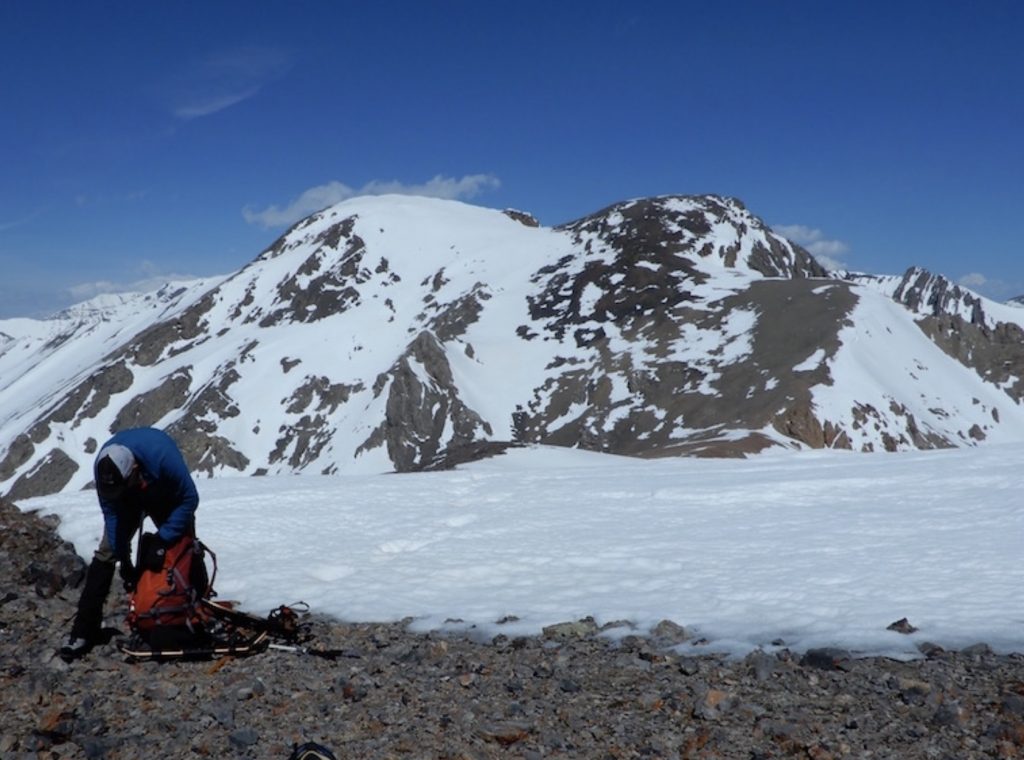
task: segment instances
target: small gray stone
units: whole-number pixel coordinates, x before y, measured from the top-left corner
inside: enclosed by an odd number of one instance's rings
[[[651,633],[652,637],[664,644],[672,646],[684,643],[691,638],[690,633],[682,626],[668,619],[663,619],[657,625],[652,628]]]
[[[763,682],[769,679],[774,671],[778,661],[776,657],[765,652],[759,649],[747,656],[746,661],[755,677],[758,682]]]
[[[942,704],[933,716],[933,721],[936,725],[943,726],[951,726],[962,725],[967,722],[968,712],[965,706],[959,700],[950,700]]]
[[[700,673],[701,668],[699,659],[694,657],[687,657],[680,660],[678,666],[681,673],[687,676],[694,676]]]
[[[259,735],[257,731],[249,726],[232,731],[229,735],[229,741],[234,748],[241,749],[245,749],[255,744],[259,741]]]
[[[234,726],[235,716],[235,708],[234,703],[226,699],[219,699],[208,702],[206,706],[206,712],[212,717],[222,726],[229,729]]]
[[[1019,718],[1024,718],[1024,695],[1012,693],[1003,696],[1001,703],[1001,711],[1005,714],[1013,715]]]
[[[561,680],[559,683],[559,687],[562,692],[569,693],[577,693],[581,691],[581,687],[579,683],[572,679],[567,678]]]
[[[961,650],[961,654],[965,656],[979,658],[993,654],[993,651],[989,645],[985,643],[977,643]]]
[[[894,622],[887,626],[887,630],[895,631],[902,634],[910,634],[916,632],[918,629],[910,623],[906,617]]]
[[[588,617],[578,621],[558,623],[550,626],[544,627],[542,632],[544,636],[550,639],[559,639],[584,638],[595,635],[599,630],[593,618]]]

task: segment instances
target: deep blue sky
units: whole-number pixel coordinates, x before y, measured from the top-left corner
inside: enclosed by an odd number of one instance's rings
[[[93,3],[12,0],[0,4],[0,317],[39,316],[103,290],[158,277],[229,273],[249,262],[284,230],[287,221],[354,192],[417,189],[490,207],[526,209],[546,224],[562,223],[626,198],[659,194],[718,193],[740,197],[753,212],[835,263],[861,271],[892,275],[918,264],[998,299],[1024,294],[1024,7],[1020,2],[600,2],[289,2]]]

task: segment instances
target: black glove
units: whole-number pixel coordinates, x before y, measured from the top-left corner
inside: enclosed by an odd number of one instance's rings
[[[137,574],[136,570],[129,558],[123,558],[119,564],[119,572],[126,592],[131,592],[135,589],[137,580]]]
[[[155,534],[147,534],[142,538],[141,559],[142,567],[146,570],[157,572],[163,569],[166,552],[166,544]]]

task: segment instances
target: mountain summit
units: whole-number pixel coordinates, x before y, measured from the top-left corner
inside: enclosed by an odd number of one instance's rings
[[[193,469],[209,475],[405,471],[454,465],[516,444],[539,443],[638,456],[739,456],[774,447],[839,447],[868,451],[958,446],[1024,437],[1022,311],[979,298],[919,269],[898,278],[829,274],[808,253],[773,232],[736,199],[713,196],[648,198],[621,203],[564,226],[547,229],[523,212],[490,210],[455,202],[405,196],[377,196],[344,201],[298,223],[247,266],[229,277],[168,287],[157,293],[88,305],[30,329],[23,320],[0,321],[0,391],[8,402],[0,412],[0,490],[15,498],[87,486],[93,454],[113,430],[144,425],[165,427],[178,439]]]

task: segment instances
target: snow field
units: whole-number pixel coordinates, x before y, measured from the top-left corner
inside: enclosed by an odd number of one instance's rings
[[[925,639],[953,649],[984,640],[998,651],[1024,651],[1021,553],[1024,548],[1024,508],[1019,501],[1022,444],[949,451],[882,454],[791,452],[745,460],[637,460],[563,449],[533,447],[448,472],[398,475],[304,476],[200,480],[199,532],[219,558],[219,596],[239,600],[245,608],[263,613],[280,604],[303,600],[318,612],[353,621],[414,619],[415,629],[468,628],[485,637],[537,633],[546,625],[593,615],[598,624],[629,619],[641,633],[667,617],[709,643],[682,648],[742,654],[756,648],[841,646],[866,654],[912,657]],[[93,494],[82,491],[32,499],[21,506],[61,516],[61,533],[88,559],[100,537],[101,521]],[[885,629],[903,616],[921,630],[909,637]]]

